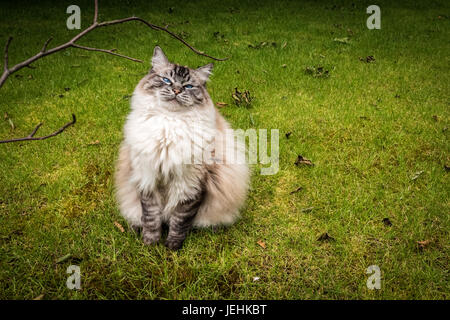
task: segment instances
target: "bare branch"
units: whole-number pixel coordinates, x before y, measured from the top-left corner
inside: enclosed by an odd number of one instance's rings
[[[174,38],[181,42],[190,49],[197,54],[204,56],[217,61],[225,61],[229,58],[217,58],[209,55],[195,48],[188,43],[182,38],[170,30],[166,27],[162,27],[151,23],[141,18],[137,17],[129,17],[127,18],[121,19],[103,22],[98,24],[98,27],[102,27],[111,25],[118,24],[130,21],[137,21],[141,22],[149,27],[154,30],[163,31],[167,33]]]
[[[54,37],[50,37],[44,44],[42,49],[41,50],[42,54],[43,53],[47,51],[47,47],[50,42],[53,38]]]
[[[98,14],[98,0],[94,0],[94,13],[93,24],[97,24]]]
[[[44,140],[57,135],[64,131],[66,128],[76,123],[76,117],[73,113],[72,116],[72,121],[69,122],[57,130],[50,134],[45,136],[39,137],[34,137],[34,136],[38,130],[42,125],[42,123],[39,123],[31,133],[27,136],[22,138],[18,138],[7,140],[0,140],[0,144],[5,143],[18,142],[23,141],[27,141]]]
[[[35,128],[33,131],[28,137],[29,138],[33,137],[35,135],[37,131],[43,123],[39,123]]]
[[[72,44],[72,47],[85,50],[91,51],[95,51],[102,52],[117,56],[133,61],[142,63],[144,61],[130,57],[113,52],[113,51],[117,50],[115,49],[108,50],[104,49],[94,48],[83,46],[76,44]]]
[[[87,28],[75,36],[70,41],[48,50],[47,47],[52,38],[48,39],[44,44],[40,52],[33,56],[21,62],[10,68],[8,65],[8,50],[12,37],[9,38],[5,47],[5,51],[4,62],[5,60],[4,70],[0,78],[0,89],[6,80],[10,75],[27,66],[33,62],[41,58],[59,51],[72,47],[93,51],[97,51],[112,54],[112,50],[83,47],[74,43],[96,28],[123,23],[130,21],[139,21],[154,30],[166,32],[169,35],[182,43],[195,53],[218,61],[224,61],[229,58],[217,58],[209,55],[195,48],[179,36],[168,29],[168,26],[162,27],[151,23],[141,18],[135,16],[122,19],[107,21],[99,23],[98,20],[98,0],[94,0],[94,14],[93,23]],[[141,60],[118,54],[113,54],[113,55],[137,62],[143,62]]]
[[[5,72],[9,73],[8,64],[8,54],[9,46],[13,38],[10,36],[7,41],[7,42],[5,46],[4,53],[4,72]]]
[[[110,54],[136,62],[142,63],[144,61],[114,52],[115,49],[108,50],[83,46],[75,43],[80,39],[93,30],[99,27],[104,27],[112,25],[124,23],[130,21],[138,21],[146,25],[153,30],[166,32],[169,35],[182,43],[196,54],[204,56],[214,60],[221,61],[227,60],[229,58],[219,59],[221,58],[216,58],[196,49],[179,36],[168,29],[168,24],[164,27],[158,26],[138,17],[130,17],[122,19],[107,21],[99,23],[98,20],[98,0],[94,0],[94,12],[93,23],[88,27],[76,35],[69,41],[58,46],[48,49],[47,48],[53,38],[49,38],[43,45],[42,49],[37,54],[11,67],[8,64],[8,56],[9,46],[13,38],[9,37],[5,46],[4,53],[4,65],[3,72],[0,77],[0,88],[1,88],[9,76],[14,73],[25,67],[34,68],[30,65],[35,61],[53,53],[64,50],[71,47],[89,51],[96,51]],[[76,121],[75,115],[72,115],[74,119],[53,133],[47,136],[35,138],[34,136],[42,124],[38,124],[31,134],[27,137],[8,140],[0,140],[0,143],[34,140],[43,140],[54,136],[65,130],[68,126],[73,125]]]

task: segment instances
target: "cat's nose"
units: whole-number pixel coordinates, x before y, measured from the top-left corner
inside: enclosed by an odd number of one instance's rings
[[[174,88],[173,91],[175,94],[176,95],[177,95],[182,91],[180,89],[176,88]]]

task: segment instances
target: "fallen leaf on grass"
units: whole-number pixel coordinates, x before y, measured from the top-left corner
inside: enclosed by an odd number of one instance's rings
[[[248,90],[246,90],[243,92],[239,91],[239,90],[236,86],[234,93],[232,94],[232,98],[237,106],[239,106],[243,105],[248,108],[250,106],[253,99],[253,98]]]
[[[329,70],[325,70],[324,67],[320,66],[319,67],[311,66],[307,66],[305,70],[306,73],[311,75],[316,78],[328,78],[329,76]]]
[[[345,44],[349,44],[350,40],[348,37],[345,37],[341,38],[334,38],[333,41],[336,42]]]
[[[219,107],[224,107],[228,105],[227,103],[223,102],[218,102],[215,104]]]
[[[305,158],[301,155],[298,155],[297,159],[294,164],[297,166],[301,165],[302,164],[310,166],[314,166],[314,165],[311,161],[311,160]]]
[[[99,142],[101,141],[98,140],[88,143],[88,145],[97,145],[101,143]]]
[[[319,241],[334,241],[336,240],[332,237],[327,234],[329,233],[324,233],[316,240]]]
[[[44,294],[40,294],[40,295],[32,299],[35,300],[41,300],[44,296]]]
[[[259,240],[258,239],[257,244],[264,249],[266,249],[266,245],[265,242],[261,241],[263,240]]]
[[[225,36],[222,34],[218,31],[217,31],[213,33],[213,36],[216,38],[221,37],[222,38]]]
[[[419,176],[423,174],[424,171],[417,171],[411,178],[412,181],[416,180]]]
[[[253,277],[253,282],[259,281],[260,279],[260,277]]]
[[[267,46],[271,45],[272,47],[276,47],[277,45],[277,43],[275,42],[268,42],[264,41],[254,45],[253,44],[249,44],[248,47],[254,49],[260,49]]]
[[[14,124],[10,118],[8,118],[8,121],[11,127],[11,130],[14,130],[15,129],[15,125]]]
[[[392,223],[389,218],[385,218],[381,221],[385,224],[384,225],[388,226],[392,226]]]
[[[367,63],[370,63],[375,61],[375,58],[371,55],[369,56],[368,56],[364,58],[360,57],[359,60]]]
[[[114,221],[114,224],[122,233],[125,232],[125,231],[122,225],[116,221]]]
[[[63,256],[56,260],[57,265],[59,263],[61,263],[67,260],[71,257],[71,256],[70,252],[69,254],[67,254]]]
[[[419,248],[423,249],[428,246],[431,242],[430,240],[425,240],[423,241],[417,241],[417,243],[419,247]]]
[[[299,187],[295,190],[290,192],[291,195],[296,193],[302,190],[303,188],[304,187]]]

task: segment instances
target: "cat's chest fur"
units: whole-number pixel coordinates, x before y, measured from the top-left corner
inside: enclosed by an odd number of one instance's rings
[[[152,191],[162,187],[167,193],[167,197],[175,202],[189,197],[189,190],[195,191],[201,187],[201,174],[202,166],[196,165],[194,159],[202,159],[206,145],[210,145],[215,133],[214,120],[214,115],[201,113],[193,111],[178,113],[165,112],[157,109],[139,109],[131,111],[125,126],[125,137],[130,148],[132,163],[132,180],[141,191]]]

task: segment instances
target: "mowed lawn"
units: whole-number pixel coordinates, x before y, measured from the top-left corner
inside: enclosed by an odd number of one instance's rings
[[[381,9],[381,30],[369,30],[366,25],[368,1],[352,2],[206,1],[184,2],[170,1],[100,1],[100,21],[136,15],[174,31],[199,49],[218,57],[230,57],[226,62],[217,62],[208,90],[214,101],[228,103],[219,110],[234,128],[279,129],[280,167],[276,175],[260,176],[261,163],[253,166],[251,190],[240,220],[229,228],[195,230],[188,237],[181,251],[173,252],[161,245],[149,248],[128,229],[117,208],[114,196],[113,173],[125,119],[129,109],[129,98],[140,78],[147,72],[154,45],[160,45],[172,61],[195,68],[212,60],[199,56],[168,35],[134,22],[95,30],[78,43],[88,46],[109,49],[146,61],[141,64],[101,53],[71,49],[51,55],[12,75],[0,90],[0,139],[27,136],[40,121],[44,123],[37,135],[47,135],[70,120],[73,112],[79,121],[57,137],[42,141],[0,144],[0,299],[274,299],[449,299],[449,278],[449,97],[450,7],[448,1],[377,2]],[[1,49],[9,35],[15,36],[10,46],[11,66],[38,52],[49,36],[55,37],[49,47],[65,42],[80,31],[66,29],[66,8],[73,3],[81,7],[82,29],[92,22],[93,1],[63,1],[34,4],[17,1],[0,6],[0,31]],[[81,290],[69,290],[66,286],[69,265],[81,266]],[[381,269],[381,290],[369,290],[366,269],[373,264]],[[236,106],[231,98],[235,87],[255,97],[250,107]],[[298,154],[311,161],[315,166],[295,165]],[[126,229],[122,233],[117,223]]]

